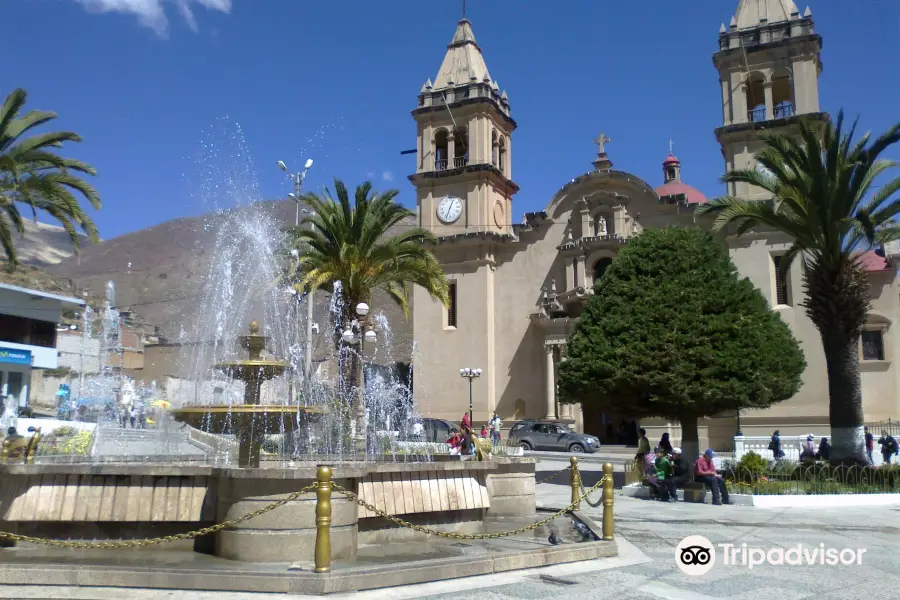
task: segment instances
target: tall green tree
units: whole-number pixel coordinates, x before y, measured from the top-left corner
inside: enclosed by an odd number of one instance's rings
[[[855,125],[845,133],[841,111],[835,124],[829,123],[822,129],[804,121],[797,136],[762,132],[766,146],[756,157],[765,170],[737,170],[724,175],[725,183],[747,183],[769,192],[772,201],[750,201],[729,196],[718,198],[698,209],[697,214],[714,216],[713,231],[742,235],[752,230],[774,230],[789,235],[793,242],[780,264],[785,275],[795,259],[803,260],[804,299],[801,304],[819,331],[827,365],[833,462],[866,463],[858,350],[859,339],[870,308],[870,290],[866,274],[860,263],[861,252],[900,238],[900,228],[894,218],[900,213],[900,177],[884,180],[899,163],[880,157],[885,151],[900,140],[900,124],[895,125],[873,141],[868,133],[854,141]]]
[[[26,90],[16,89],[7,96],[0,110],[0,243],[12,268],[17,264],[14,233],[23,234],[25,229],[19,206],[29,205],[33,218],[37,218],[38,211],[43,211],[59,221],[65,229],[77,251],[81,243],[79,228],[93,243],[98,240],[97,229],[80,204],[79,196],[84,197],[96,210],[102,206],[96,189],[83,179],[82,175],[96,175],[95,169],[84,162],[59,156],[56,151],[67,142],[79,143],[83,140],[78,134],[67,131],[38,133],[36,129],[53,121],[58,116],[53,112],[34,110],[23,113],[27,98]]]
[[[725,248],[699,229],[672,228],[646,230],[627,244],[602,276],[567,344],[567,359],[559,365],[559,389],[562,402],[591,404],[636,417],[664,417],[682,424],[682,446],[687,458],[694,459],[699,452],[698,419],[705,417],[735,414],[736,410],[760,409],[789,398],[798,390],[806,361],[788,326],[773,312],[759,290],[747,278],[740,278]]]
[[[304,195],[303,199],[313,211],[300,226],[289,231],[290,248],[298,250],[291,276],[299,292],[322,289],[336,293],[339,289],[342,305],[342,331],[357,319],[356,308],[359,303],[371,304],[373,290],[382,290],[409,315],[408,299],[411,284],[422,287],[435,299],[445,304],[449,301],[448,285],[445,273],[428,246],[437,241],[431,233],[419,227],[405,227],[403,221],[415,214],[396,202],[397,189],[376,194],[370,181],[357,186],[352,200],[344,183],[336,178],[334,197],[327,188],[323,195],[313,193]],[[361,395],[359,354],[346,351],[345,389],[353,393],[357,432],[362,431],[363,411],[358,403]]]

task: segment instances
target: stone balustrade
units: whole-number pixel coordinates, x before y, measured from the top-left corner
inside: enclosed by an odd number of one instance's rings
[[[737,463],[748,452],[753,452],[769,460],[774,460],[774,456],[773,451],[768,448],[771,441],[771,436],[734,436],[735,447],[734,459]],[[808,435],[802,435],[798,436],[780,436],[782,449],[785,455],[783,459],[790,461],[799,461],[800,456],[802,449],[802,443],[806,441]],[[817,445],[822,436],[814,436]]]

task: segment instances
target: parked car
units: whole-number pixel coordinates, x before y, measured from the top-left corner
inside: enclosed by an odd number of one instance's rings
[[[429,442],[443,443],[449,438],[451,430],[455,429],[459,431],[461,430],[459,425],[452,422],[441,419],[433,418],[422,418],[421,422],[424,435],[424,441]]]
[[[599,450],[600,443],[597,437],[573,432],[563,425],[550,421],[529,421],[516,422],[511,429],[509,435],[510,445],[516,445],[526,450],[561,451],[576,453],[593,453]]]

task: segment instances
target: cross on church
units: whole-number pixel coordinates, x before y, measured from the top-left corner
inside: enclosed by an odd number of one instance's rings
[[[602,131],[594,142],[598,147],[598,154],[606,154],[605,147],[605,143],[611,142],[611,139],[606,136]]]

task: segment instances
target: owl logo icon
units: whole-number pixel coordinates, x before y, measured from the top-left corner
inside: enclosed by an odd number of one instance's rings
[[[688,536],[679,543],[675,550],[675,557],[676,563],[680,570],[689,576],[702,576],[709,572],[715,564],[716,558],[714,545],[706,538],[702,536]]]

